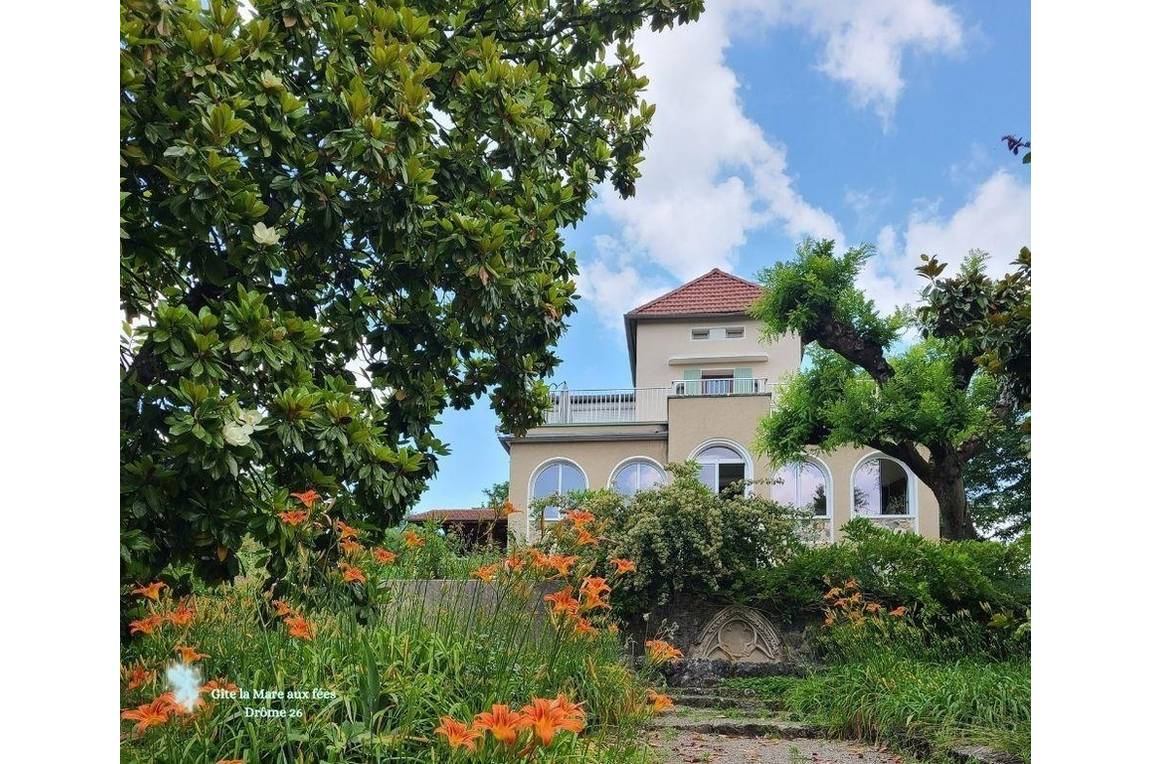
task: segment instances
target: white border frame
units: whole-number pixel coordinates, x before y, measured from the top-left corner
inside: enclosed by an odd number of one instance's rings
[[[698,461],[697,456],[706,449],[717,445],[729,447],[736,451],[743,458],[745,466],[745,496],[752,495],[752,482],[755,478],[755,463],[747,449],[739,442],[725,438],[711,438],[698,445],[691,453],[687,460]]]
[[[860,465],[866,461],[877,457],[890,460],[899,465],[905,472],[908,479],[909,492],[908,503],[911,513],[899,515],[868,515],[856,513],[853,501],[849,503],[849,518],[862,517],[870,519],[912,519],[915,532],[920,535],[918,499],[920,481],[905,462],[878,451],[874,450],[857,460],[849,474],[849,481],[850,496],[854,495],[855,477]]]
[[[647,462],[658,469],[663,477],[663,481],[662,485],[668,485],[668,473],[666,467],[657,460],[649,456],[638,455],[627,457],[623,459],[614,466],[610,472],[605,488],[609,489],[613,489],[613,482],[618,472],[625,466],[633,462],[641,461]]]

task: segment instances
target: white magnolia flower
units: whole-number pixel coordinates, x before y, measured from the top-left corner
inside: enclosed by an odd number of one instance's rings
[[[223,436],[226,442],[232,445],[239,446],[244,446],[250,443],[250,435],[253,430],[252,427],[236,422],[228,422],[223,429]]]

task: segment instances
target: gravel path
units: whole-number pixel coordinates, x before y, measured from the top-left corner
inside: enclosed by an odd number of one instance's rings
[[[739,737],[674,730],[661,730],[650,733],[649,742],[667,764],[901,764],[904,760],[899,756],[866,744],[820,739],[805,739],[783,740],[776,738]]]

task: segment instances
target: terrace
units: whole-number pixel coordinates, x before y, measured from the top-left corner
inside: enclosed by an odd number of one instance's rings
[[[691,380],[674,380],[664,387],[570,390],[562,386],[551,393],[551,405],[545,415],[545,425],[616,424],[667,422],[667,403],[669,398],[684,397],[706,397],[715,398],[745,396],[772,396],[778,384],[766,378],[734,378],[728,377]]]

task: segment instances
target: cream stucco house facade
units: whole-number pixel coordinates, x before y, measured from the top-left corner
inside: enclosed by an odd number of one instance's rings
[[[752,449],[758,422],[771,413],[775,393],[782,380],[801,366],[802,347],[795,335],[764,342],[759,324],[747,316],[747,309],[759,294],[759,286],[716,269],[624,315],[634,388],[618,390],[557,390],[544,424],[518,437],[500,436],[510,456],[509,498],[520,510],[509,517],[509,532],[522,540],[533,540],[540,532],[526,510],[534,499],[578,489],[609,487],[628,494],[666,481],[665,464],[693,460],[700,462],[700,480],[717,491],[738,480],[778,480],[752,484],[749,489],[812,512],[819,535],[835,540],[839,527],[855,516],[865,516],[893,528],[938,538],[938,508],[931,491],[900,462],[867,449],[843,448],[830,453],[811,453],[806,463],[778,468]],[[544,520],[558,519],[557,511],[549,509]]]

